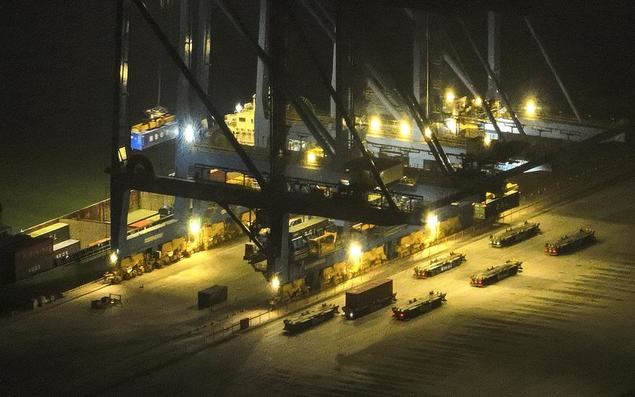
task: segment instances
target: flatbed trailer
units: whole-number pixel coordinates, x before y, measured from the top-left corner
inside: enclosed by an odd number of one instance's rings
[[[430,291],[429,295],[423,297],[411,299],[404,306],[394,306],[392,309],[394,318],[403,321],[413,318],[424,313],[426,313],[439,307],[446,301],[446,294],[445,293]]]
[[[526,221],[524,223],[516,226],[507,228],[504,232],[490,236],[489,243],[491,247],[499,248],[516,243],[534,236],[538,234],[540,230],[539,227],[540,224]]]
[[[562,253],[569,252],[588,244],[594,243],[596,239],[594,230],[588,227],[582,227],[577,231],[570,235],[564,235],[558,240],[552,243],[545,243],[545,253],[552,256],[556,256]]]
[[[515,260],[507,260],[504,264],[490,267],[484,271],[471,276],[471,285],[477,287],[484,287],[516,274],[522,271],[522,262]]]
[[[283,321],[285,331],[290,334],[300,332],[330,319],[335,315],[339,313],[339,306],[337,305],[325,303],[314,309],[310,309],[302,312],[298,315]]]
[[[462,264],[466,260],[466,256],[460,253],[450,252],[449,256],[442,258],[436,258],[430,261],[429,265],[423,266],[414,266],[414,277],[421,279],[431,277],[449,270]]]

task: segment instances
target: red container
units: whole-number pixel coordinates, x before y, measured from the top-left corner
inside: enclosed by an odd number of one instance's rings
[[[16,281],[27,278],[38,273],[49,270],[54,267],[53,243],[53,239],[48,237],[39,237],[33,238],[27,235],[20,234],[7,239],[0,246],[0,282],[6,283]]]

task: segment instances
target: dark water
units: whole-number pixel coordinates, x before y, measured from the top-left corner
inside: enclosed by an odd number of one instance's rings
[[[3,2],[0,11],[3,28],[2,40],[3,56],[2,65],[1,114],[0,135],[3,139],[0,148],[0,201],[4,208],[4,222],[18,229],[69,212],[106,196],[107,179],[104,170],[108,156],[106,150],[110,123],[111,106],[112,30],[107,22],[112,21],[111,2],[97,1],[44,2],[25,1],[21,2]]]
[[[108,176],[103,172],[108,164],[112,120],[115,1],[101,0],[71,0],[43,1],[0,1],[0,24],[3,28],[0,37],[1,57],[0,114],[0,201],[4,209],[4,222],[17,230],[75,210],[108,196]],[[162,104],[174,109],[176,70],[168,62],[134,8],[131,12],[132,19],[129,118],[131,124],[141,119],[143,110],[155,105],[157,100],[158,65],[163,64]],[[229,98],[220,109],[227,114],[235,103],[250,97],[255,79],[255,55],[251,56],[246,42],[234,43],[235,34],[226,46],[218,45],[214,48],[219,59],[226,59],[228,54],[244,53],[249,61],[241,64],[219,63],[214,66],[215,73],[211,83],[216,87],[213,98]],[[149,1],[151,11],[157,15],[165,30],[174,36],[175,27],[168,22],[178,9],[174,1],[170,9],[159,11],[158,1]],[[227,22],[214,14],[215,30],[229,31]],[[248,9],[240,9],[245,20],[253,24],[256,15]],[[249,80],[241,76],[252,76]]]
[[[0,71],[0,201],[4,208],[4,222],[18,230],[108,197],[108,179],[103,169],[107,166],[112,114],[112,68],[114,49],[114,1],[98,0],[42,1],[0,1],[1,48]],[[581,113],[605,116],[627,114],[632,106],[633,84],[630,71],[632,55],[632,6],[624,2],[614,2],[615,8],[584,10],[558,16],[544,15],[533,24],[542,34],[574,98],[580,102]],[[232,30],[223,16],[216,12],[213,16],[213,50],[211,96],[223,112],[229,112],[235,103],[250,98],[255,82],[255,57],[245,42]],[[503,79],[512,95],[519,100],[523,92],[535,90],[556,103],[555,107],[565,107],[563,99],[518,18],[509,18],[504,21],[503,56]],[[131,53],[130,122],[138,121],[142,110],[156,104],[157,64],[164,63],[162,104],[173,107],[175,71],[164,58],[157,56],[162,50],[133,12],[133,47]],[[409,42],[398,37],[407,37],[410,27],[399,10],[391,10],[384,20],[370,23],[379,39],[375,42],[381,51],[395,50],[403,59],[389,59],[387,65],[402,75],[407,75],[409,61]],[[235,2],[242,16],[255,32],[257,2]],[[330,50],[324,35],[315,33],[312,37],[320,48],[325,60],[323,67],[330,67],[326,56]],[[299,88],[309,93],[314,90],[317,78],[299,79]],[[484,38],[484,17],[467,21]],[[166,21],[174,9],[166,11],[163,20],[166,30],[173,33],[176,29]],[[294,62],[300,65],[308,59],[293,53]],[[315,100],[320,106],[327,103],[323,91]],[[463,61],[468,67],[476,63],[466,54]],[[155,13],[159,3],[150,1]],[[459,39],[458,51],[466,51]],[[460,37],[453,29],[450,35]],[[483,85],[484,79],[475,79]]]

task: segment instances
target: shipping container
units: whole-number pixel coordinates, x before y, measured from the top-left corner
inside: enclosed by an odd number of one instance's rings
[[[357,287],[355,287],[346,292],[346,305],[343,309],[346,319],[354,319],[378,309],[390,303],[394,300],[393,285],[392,279],[381,279],[374,280]]]
[[[491,199],[488,199],[482,202],[474,204],[474,218],[483,220],[488,219],[512,208],[518,207],[520,202],[520,193],[517,191],[511,191],[506,193],[502,196]]]
[[[128,225],[129,230],[136,230],[145,228],[152,225],[153,221],[154,220],[147,219],[144,219],[137,221]]]
[[[375,186],[375,180],[370,168],[365,160],[361,158],[357,158],[346,163],[344,167],[348,170],[349,176],[349,180],[352,185]],[[403,165],[401,161],[396,159],[382,158],[374,158],[375,166],[380,175],[381,180],[387,185],[392,183],[399,182],[404,175],[403,170]]]
[[[30,236],[34,238],[39,237],[49,237],[53,239],[53,245],[63,241],[70,239],[70,229],[68,224],[59,222],[54,224],[53,224],[29,233],[29,237]]]
[[[69,239],[53,245],[53,253],[55,260],[58,265],[62,263],[80,250],[80,241],[73,239]]]
[[[54,267],[53,246],[52,239],[48,237],[41,237],[33,238],[28,235],[19,234],[3,240],[0,246],[0,282],[4,283],[8,283],[27,278],[37,273],[49,270]]]
[[[215,285],[214,286],[198,292],[198,308],[201,309],[211,307],[212,305],[221,303],[227,301],[227,293],[228,289],[227,286]]]

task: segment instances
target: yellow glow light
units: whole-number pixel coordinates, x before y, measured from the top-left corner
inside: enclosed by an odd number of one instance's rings
[[[356,263],[360,260],[362,253],[362,249],[361,245],[357,242],[351,242],[349,246],[348,254],[350,262]]]
[[[508,191],[513,190],[517,190],[519,186],[518,185],[517,183],[509,182],[507,182],[505,186],[505,190]]]
[[[534,99],[528,99],[525,105],[525,110],[526,114],[532,116],[536,114],[537,110],[537,105]]]
[[[311,151],[308,151],[306,157],[307,163],[311,164],[315,164],[317,161],[317,157],[315,153]]]
[[[402,120],[400,123],[400,134],[403,136],[409,136],[411,131],[411,128],[409,122],[406,120]]]
[[[271,280],[271,288],[275,291],[277,291],[280,287],[281,283],[279,277],[276,275],[274,275]]]
[[[482,106],[483,102],[482,103],[482,98],[480,97],[476,97],[473,102],[475,106],[480,107]]]
[[[483,141],[483,143],[485,147],[489,147],[491,144],[491,137],[489,135],[485,135]]]
[[[431,230],[435,232],[439,224],[438,216],[437,215],[433,213],[429,213],[426,217],[426,226]]]
[[[450,104],[451,103],[453,103],[456,98],[454,91],[451,89],[447,89],[445,95],[445,101]]]
[[[127,159],[127,153],[126,148],[127,147],[123,146],[119,148],[118,153],[118,158],[120,162],[126,161]]]
[[[189,55],[190,53],[191,55],[192,47],[192,39],[190,35],[187,35],[185,39],[184,48],[185,53]]]
[[[200,233],[201,229],[201,219],[199,218],[191,218],[189,222],[189,230],[192,235],[197,235]]]
[[[115,265],[116,264],[118,260],[118,256],[116,252],[112,251],[109,257],[109,258],[111,265]]]
[[[127,85],[128,79],[128,64],[127,62],[123,62],[120,66],[120,80],[123,85]]]
[[[425,127],[424,134],[427,139],[430,139],[432,136],[432,132],[430,128],[429,127]]]
[[[378,116],[372,116],[370,120],[369,127],[371,132],[376,133],[380,132],[381,128],[382,125],[381,120]]]
[[[446,126],[451,132],[456,133],[457,131],[457,124],[456,119],[452,118],[448,118],[445,122]]]

